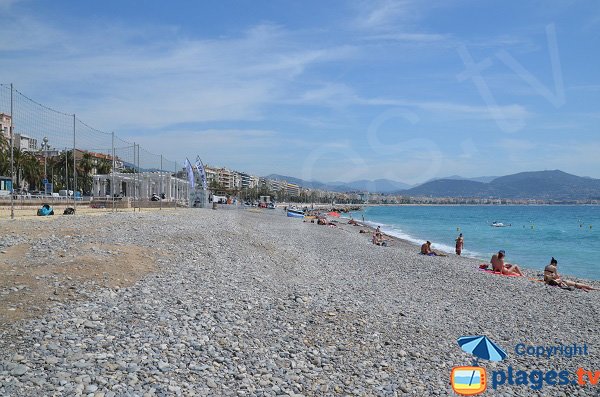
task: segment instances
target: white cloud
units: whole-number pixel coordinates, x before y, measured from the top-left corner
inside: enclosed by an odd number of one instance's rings
[[[0,51],[20,50],[19,54],[4,59],[2,65],[3,74],[16,77],[17,88],[36,98],[52,97],[53,107],[64,108],[76,113],[93,125],[110,125],[115,129],[165,126],[174,120],[178,122],[191,122],[231,120],[255,120],[264,117],[264,110],[267,105],[275,104],[287,96],[290,84],[309,67],[317,64],[352,57],[352,46],[329,47],[324,45],[306,49],[294,40],[286,30],[275,25],[265,24],[253,27],[238,37],[214,39],[187,39],[180,37],[174,29],[157,27],[151,34],[143,27],[91,27],[75,36],[30,18],[16,18],[12,26],[0,25],[0,36],[13,35],[10,46],[0,47]],[[15,31],[28,32],[18,37]]]
[[[355,22],[357,26],[366,29],[375,29],[373,30],[387,29],[392,25],[397,24],[399,20],[409,19],[414,16],[415,8],[412,1],[404,0],[380,0],[378,1],[370,1],[360,4],[358,11],[358,15]]]

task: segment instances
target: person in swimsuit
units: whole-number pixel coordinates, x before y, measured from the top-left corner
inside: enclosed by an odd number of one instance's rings
[[[435,256],[436,254],[431,249],[431,243],[430,241],[426,241],[421,247],[421,254],[431,256]]]
[[[566,287],[572,287],[580,289],[586,291],[595,290],[591,286],[567,280],[563,280],[557,272],[557,267],[558,263],[556,259],[552,257],[550,264],[545,267],[544,272],[544,282],[549,285],[555,286]]]
[[[456,254],[460,256],[463,248],[464,244],[463,234],[461,232],[456,240],[455,250]]]
[[[490,262],[491,262],[494,272],[500,273],[504,275],[516,275],[523,276],[523,273],[517,265],[505,264],[504,260],[505,256],[505,251],[501,249],[498,253],[493,255]]]

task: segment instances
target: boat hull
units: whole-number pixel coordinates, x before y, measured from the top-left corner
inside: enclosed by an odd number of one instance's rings
[[[289,211],[288,209],[287,214],[288,217],[302,218],[304,217],[304,213],[293,211]]]

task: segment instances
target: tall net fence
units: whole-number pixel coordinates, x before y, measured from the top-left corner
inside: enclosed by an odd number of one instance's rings
[[[167,198],[162,190],[165,186],[174,192],[184,191],[184,180],[175,178],[179,170],[178,163],[144,149],[138,144],[124,140],[111,131],[98,129],[89,125],[76,116],[42,104],[24,94],[9,84],[0,84],[0,175],[3,179],[4,199],[8,196],[6,192],[10,187],[15,195],[25,195],[29,198],[33,192],[51,197],[73,196],[73,201],[104,197],[127,194],[127,190],[139,200],[149,199],[155,194],[171,200],[185,198],[180,194],[176,197],[174,193]],[[10,186],[6,180],[11,179]]]

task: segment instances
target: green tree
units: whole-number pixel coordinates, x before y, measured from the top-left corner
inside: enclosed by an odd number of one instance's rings
[[[112,169],[112,162],[108,160],[104,159],[100,160],[96,166],[97,174],[105,175],[111,173]]]
[[[79,161],[78,168],[79,174],[78,179],[81,183],[81,187],[85,195],[91,193],[93,179],[91,175],[93,170],[95,166],[95,161],[93,156],[89,152],[85,152]]]

